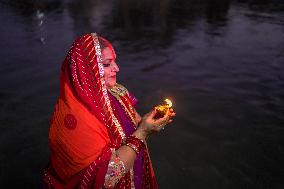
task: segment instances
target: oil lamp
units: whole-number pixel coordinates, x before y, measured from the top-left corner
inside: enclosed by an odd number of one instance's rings
[[[154,119],[158,119],[164,117],[164,116],[167,112],[172,106],[172,104],[171,100],[167,99],[163,100],[165,101],[165,103],[161,105],[159,105],[155,107],[156,113],[154,117]]]

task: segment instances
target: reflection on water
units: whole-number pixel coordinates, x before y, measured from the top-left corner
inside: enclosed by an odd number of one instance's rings
[[[0,185],[21,186],[25,188],[37,188],[40,182],[40,172],[47,163],[49,154],[47,144],[48,123],[58,92],[58,81],[60,64],[68,48],[76,36],[89,32],[99,32],[112,41],[117,52],[120,69],[119,78],[140,100],[140,112],[145,113],[166,96],[171,98],[174,102],[177,115],[175,122],[158,135],[150,138],[150,148],[160,188],[284,188],[279,172],[283,166],[283,159],[284,85],[284,4],[278,0],[174,0],[153,1],[107,0],[88,1],[70,0],[33,0],[26,2],[19,0],[12,1],[0,0],[1,39],[0,96],[0,123],[1,127],[0,140]],[[15,184],[14,179],[20,180]]]

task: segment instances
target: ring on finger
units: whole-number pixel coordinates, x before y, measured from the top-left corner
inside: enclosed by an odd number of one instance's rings
[[[158,128],[163,129],[164,129],[165,124],[161,124],[157,125]]]

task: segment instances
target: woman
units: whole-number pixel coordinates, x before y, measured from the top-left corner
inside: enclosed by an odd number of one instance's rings
[[[140,189],[149,188],[157,188],[157,186],[154,175],[146,144],[146,139],[151,133],[160,131],[166,125],[173,120],[170,119],[175,115],[172,109],[162,118],[154,120],[155,110],[147,114],[141,119],[135,108],[137,100],[134,96],[129,93],[125,87],[116,83],[116,75],[119,70],[118,66],[115,62],[116,54],[111,44],[105,39],[94,33],[91,34],[87,34],[75,40],[64,61],[61,69],[60,86],[60,94],[56,104],[49,132],[49,144],[51,152],[50,164],[44,173],[44,183],[47,188],[132,188]]]

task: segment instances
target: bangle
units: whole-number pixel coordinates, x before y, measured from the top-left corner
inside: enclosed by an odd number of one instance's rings
[[[140,150],[145,148],[145,144],[144,141],[133,135],[129,135],[131,136],[128,136],[126,140],[125,145],[128,146],[133,149],[136,153],[137,154],[139,154]]]

